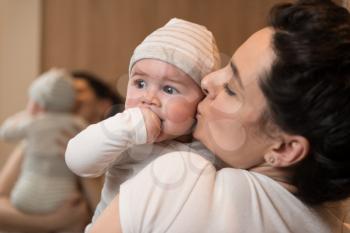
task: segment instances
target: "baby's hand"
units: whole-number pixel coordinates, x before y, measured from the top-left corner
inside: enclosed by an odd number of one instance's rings
[[[147,143],[151,143],[155,142],[161,131],[161,121],[159,117],[151,110],[147,108],[141,108],[141,111],[143,115],[146,127],[147,133]]]

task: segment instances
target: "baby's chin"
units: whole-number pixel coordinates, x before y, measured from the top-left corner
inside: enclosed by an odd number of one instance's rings
[[[178,137],[179,136],[168,134],[162,131],[158,137],[157,138],[155,142],[161,142],[165,141],[172,140]]]

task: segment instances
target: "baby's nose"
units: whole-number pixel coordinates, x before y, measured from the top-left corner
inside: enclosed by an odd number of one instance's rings
[[[144,105],[156,106],[159,107],[161,102],[160,101],[156,94],[151,92],[147,92],[144,96],[141,102],[142,102],[143,106]]]

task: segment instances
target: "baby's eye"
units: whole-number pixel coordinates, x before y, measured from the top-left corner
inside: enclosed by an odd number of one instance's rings
[[[146,85],[145,81],[141,79],[136,80],[134,81],[134,85],[139,89],[141,89],[145,87]]]
[[[167,93],[168,94],[176,94],[180,92],[175,88],[167,85],[168,86],[164,86],[163,89],[163,91]]]

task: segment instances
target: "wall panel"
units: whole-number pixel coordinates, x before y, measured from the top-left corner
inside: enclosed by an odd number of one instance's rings
[[[27,101],[27,90],[30,83],[39,73],[40,65],[41,22],[41,0],[0,0],[0,124],[7,117],[24,108]],[[0,142],[0,169],[15,144]]]
[[[247,1],[237,0],[175,0],[98,0],[44,0],[43,31],[42,69],[45,70],[53,66],[64,67],[71,69],[88,69],[102,76],[113,85],[118,85],[122,91],[125,87],[125,81],[127,74],[129,60],[133,50],[138,43],[153,30],[161,26],[173,17],[184,18],[207,26],[215,34],[220,49],[224,55],[230,56],[236,47],[241,43],[253,32],[264,25],[268,9],[272,5],[281,0],[251,0]]]

